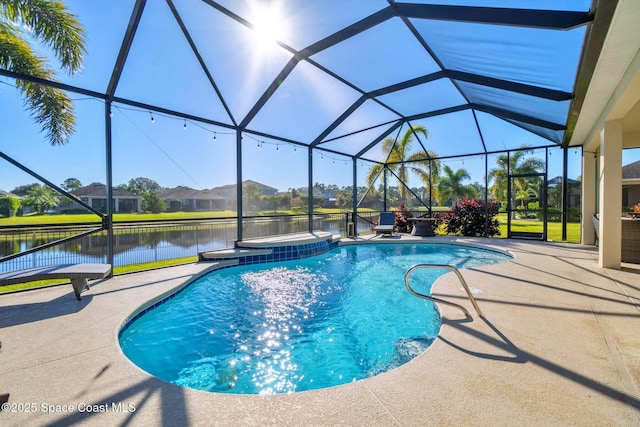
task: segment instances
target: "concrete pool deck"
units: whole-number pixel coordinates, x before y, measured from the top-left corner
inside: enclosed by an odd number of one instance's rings
[[[200,263],[114,277],[94,284],[78,302],[67,285],[0,296],[0,394],[10,392],[9,411],[0,412],[0,426],[73,425],[315,425],[414,426],[439,425],[510,426],[518,425],[589,426],[640,426],[640,265],[624,264],[621,270],[599,269],[595,247],[496,239],[398,236],[374,238],[380,242],[415,240],[475,243],[509,251],[517,257],[510,262],[462,271],[467,283],[478,292],[475,296],[486,318],[478,318],[454,274],[449,273],[437,280],[432,294],[466,306],[474,317],[468,320],[457,308],[440,305],[444,322],[438,339],[425,353],[399,368],[372,378],[328,389],[276,396],[221,395],[182,388],[156,379],[138,368],[123,355],[117,343],[118,330],[127,317],[143,303],[179,285],[208,268],[211,264]]]

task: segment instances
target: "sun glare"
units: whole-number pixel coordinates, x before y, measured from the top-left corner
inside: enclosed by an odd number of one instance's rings
[[[255,40],[258,46],[263,47],[273,46],[278,41],[282,41],[286,35],[286,28],[281,9],[278,4],[272,2],[268,4],[255,4],[253,16],[250,21],[253,26]]]

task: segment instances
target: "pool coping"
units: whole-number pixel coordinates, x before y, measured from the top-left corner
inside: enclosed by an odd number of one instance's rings
[[[120,351],[116,334],[124,319],[142,303],[161,296],[211,267],[202,263],[119,276],[95,283],[80,302],[64,286],[0,296],[0,361],[0,392],[11,392],[10,402],[60,405],[46,414],[39,405],[36,412],[0,412],[2,425],[103,424],[256,425],[516,425],[637,425],[640,421],[636,408],[640,360],[640,328],[629,327],[629,322],[640,319],[639,267],[630,265],[621,270],[599,269],[596,249],[585,246],[485,239],[437,239],[441,241],[477,244],[511,252],[517,257],[514,261],[463,271],[466,281],[483,292],[477,297],[486,318],[465,319],[457,309],[440,305],[444,322],[438,339],[426,352],[404,365],[385,374],[341,386],[287,395],[263,396],[223,395],[182,388],[156,379],[132,364]],[[470,306],[452,275],[443,275],[434,285],[434,292]],[[98,405],[95,411],[79,411],[78,404]],[[130,403],[136,411],[124,411]],[[390,239],[372,238],[386,243]]]

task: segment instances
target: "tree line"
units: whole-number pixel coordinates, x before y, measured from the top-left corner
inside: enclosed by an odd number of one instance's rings
[[[30,208],[35,212],[42,215],[63,204],[67,197],[54,191],[51,187],[37,183],[32,183],[13,188],[9,193],[18,197],[6,196],[0,197],[0,215],[9,216],[19,215],[26,208]],[[125,190],[142,197],[142,211],[158,213],[166,210],[165,202],[157,194],[165,188],[150,178],[139,177],[131,180],[126,184],[120,184],[114,188]],[[59,187],[70,193],[84,186],[78,178],[67,178]]]
[[[399,141],[389,138],[383,140],[382,149],[389,153],[386,167],[396,179],[398,185],[388,185],[386,191],[387,205],[418,206],[421,202],[427,204],[432,203],[436,206],[454,206],[463,198],[484,199],[485,186],[477,182],[469,183],[470,173],[464,168],[454,169],[447,165],[442,165],[435,152],[422,151],[408,155],[415,132],[427,135],[427,129],[418,126],[408,130]],[[538,195],[538,182],[534,179],[514,178],[511,200],[507,200],[508,172],[512,175],[536,174],[544,170],[543,160],[531,155],[534,151],[524,145],[521,150],[497,156],[495,166],[487,172],[492,183],[488,190],[491,199],[505,205],[509,202],[514,210],[518,204],[524,208],[529,199]],[[47,186],[36,183],[15,187],[10,193],[20,197],[0,196],[0,215],[9,216],[19,214],[23,208],[29,207],[38,214],[44,214],[57,207],[66,199]],[[271,196],[262,194],[256,184],[251,182],[243,184],[243,207],[248,212],[295,210],[306,211],[309,200],[306,188],[289,188],[287,192]],[[142,197],[142,211],[156,213],[172,210],[180,210],[180,207],[167,206],[159,194],[164,188],[152,178],[138,177],[115,187]],[[337,208],[349,211],[353,205],[353,187],[331,184],[316,183],[313,187],[325,196],[314,196],[314,206],[320,208]],[[360,206],[376,209],[383,209],[382,196],[385,192],[380,177],[385,165],[377,164],[370,168],[366,176],[366,186],[357,187]],[[68,178],[59,186],[70,193],[84,186],[78,178]],[[407,187],[410,172],[416,174],[425,187]],[[408,196],[415,195],[416,199]],[[433,182],[430,193],[429,188]]]
[[[388,137],[382,141],[381,149],[387,156],[386,164],[378,164],[371,167],[366,176],[367,185],[372,186],[379,178],[385,168],[397,179],[399,191],[398,205],[408,205],[408,192],[417,194],[405,185],[411,173],[418,177],[426,189],[431,188],[431,198],[440,206],[454,206],[461,198],[484,198],[485,186],[477,182],[469,183],[463,182],[472,178],[465,168],[454,169],[448,165],[443,165],[438,154],[425,148],[417,137],[423,136],[426,141],[429,131],[423,126],[411,126],[399,139]],[[531,196],[537,196],[540,179],[526,179],[521,176],[541,173],[545,168],[545,162],[534,155],[534,150],[526,145],[522,145],[519,150],[509,153],[504,153],[497,156],[494,168],[486,171],[490,182],[489,191],[491,199],[505,205],[509,202],[514,209],[518,200],[524,204]],[[518,176],[513,181],[512,198],[508,200],[508,175]],[[417,140],[422,145],[420,150],[412,150],[412,145]]]

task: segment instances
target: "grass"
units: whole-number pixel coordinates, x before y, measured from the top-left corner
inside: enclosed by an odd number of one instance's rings
[[[41,215],[33,213],[21,216],[7,217],[0,216],[0,226],[25,225],[58,224],[93,222],[98,223],[102,220],[95,214],[49,214]],[[188,212],[164,212],[156,214],[150,213],[129,213],[113,214],[113,222],[144,221],[184,219],[204,219],[237,217],[237,211],[226,210],[224,211]],[[281,215],[304,215],[307,211],[295,209],[296,210],[269,210],[256,213],[257,216]],[[318,208],[314,210],[314,214],[333,214],[347,212],[337,208]],[[368,209],[360,209],[360,213]]]
[[[47,215],[29,214],[29,215],[9,217],[0,217],[0,225],[7,226],[18,225],[60,224],[82,222],[94,222],[98,223],[102,220],[96,215],[92,214],[63,214]],[[113,214],[114,221],[147,221],[160,220],[183,219],[197,219],[231,217],[236,215],[235,211],[225,211],[189,212],[165,212],[157,214],[145,213]]]
[[[542,232],[542,222],[534,220],[512,220],[511,223],[512,231],[527,232]],[[547,239],[550,241],[562,242],[562,223],[558,222],[547,222]],[[579,243],[581,239],[580,223],[571,222],[567,224],[567,234],[565,242],[574,243]],[[497,217],[500,223],[500,229],[501,233],[500,238],[507,238],[507,219],[506,214],[499,214]]]
[[[0,226],[82,223],[101,222],[95,214],[50,214],[40,215],[33,213],[22,216],[14,217],[0,217]],[[114,222],[167,220],[178,219],[203,219],[236,217],[236,211],[227,210],[227,211],[189,212],[165,212],[157,214],[144,213],[113,214]],[[195,256],[191,257],[114,267],[113,274],[118,275],[195,262],[199,259]],[[68,283],[66,279],[52,279],[9,285],[0,287],[0,294],[27,289],[51,286]],[[292,215],[305,213],[298,210],[279,211],[262,211],[257,215]],[[332,214],[344,212],[340,209],[327,209],[323,208],[313,211],[317,214]]]
[[[160,268],[198,262],[198,256],[192,256],[194,257],[189,257],[167,260],[145,263],[114,267],[113,272],[114,275],[119,275],[136,272],[146,271]],[[50,280],[44,280],[34,281],[4,286],[0,287],[0,294],[30,289],[46,287],[69,283],[69,280],[63,279],[52,279]]]
[[[562,224],[559,222],[547,222],[547,237],[548,241],[575,243],[580,243],[581,237],[580,223],[567,223],[567,236],[566,240],[562,240]],[[512,231],[523,232],[542,232],[542,222],[534,220],[511,220]],[[503,213],[496,215],[499,222],[500,235],[494,237],[499,238],[507,238],[508,232],[507,216]],[[439,234],[446,235],[444,225],[437,230]]]
[[[60,284],[65,284],[70,282],[64,279],[53,279],[51,280],[46,280],[34,281],[22,283],[7,285],[0,287],[0,294],[9,293],[17,291],[24,290],[54,286]]]
[[[180,265],[185,264],[194,263],[198,261],[197,255],[192,257],[187,257],[168,260],[157,261],[153,262],[138,264],[134,264],[123,266],[114,267],[114,275],[118,275],[136,272],[151,270],[166,267]]]
[[[236,212],[230,211],[223,211],[219,212],[184,212],[153,214],[114,214],[114,220],[120,221],[145,220],[199,218],[226,217],[234,216]],[[74,215],[35,215],[18,217],[21,221],[15,224],[43,224],[73,222],[88,222],[96,220],[96,215],[90,215],[76,214]],[[118,275],[155,269],[165,267],[197,262],[198,256],[191,257],[114,267],[113,275]],[[4,293],[68,283],[65,279],[56,279],[54,280],[44,280],[4,286],[0,288],[0,293]],[[533,220],[511,220],[512,231],[531,232],[540,232],[542,228],[541,222]],[[566,242],[575,243],[580,243],[580,223],[567,223],[567,237]],[[561,222],[548,222],[547,228],[548,240],[561,242]],[[507,238],[507,219],[506,214],[499,214],[497,218],[500,222],[501,235],[496,237]],[[324,209],[315,211],[315,213],[340,213],[340,209]],[[0,225],[11,225],[12,218],[0,218]],[[293,211],[278,211],[278,214],[293,214]],[[272,215],[273,213],[264,212],[263,215]]]

